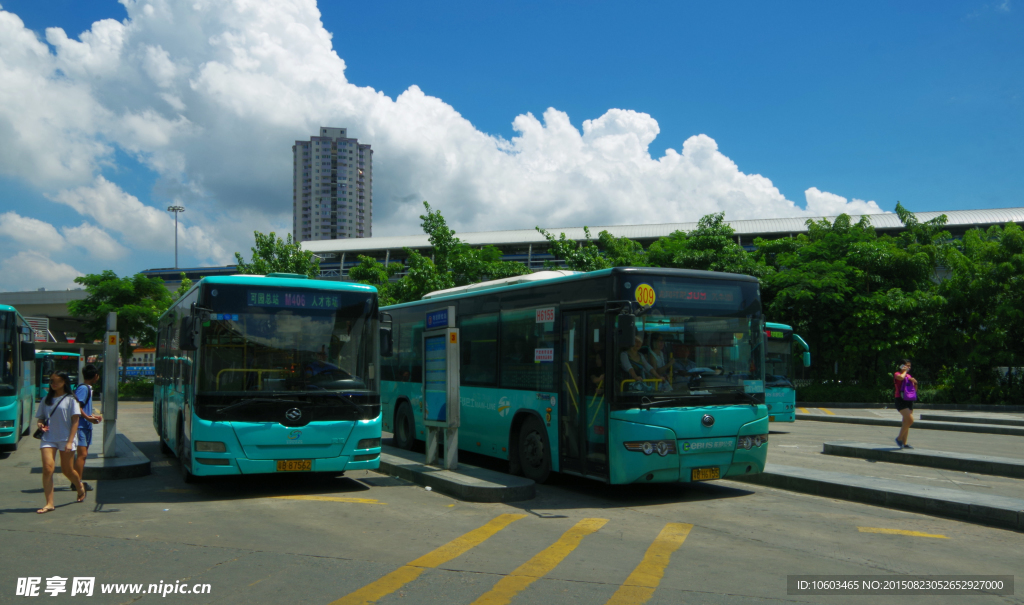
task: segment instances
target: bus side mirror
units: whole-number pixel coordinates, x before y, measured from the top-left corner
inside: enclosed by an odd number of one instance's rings
[[[636,316],[632,314],[620,314],[617,318],[617,324],[615,328],[615,344],[618,349],[625,349],[633,346],[637,337],[637,332],[635,322]]]
[[[392,330],[385,328],[380,328],[379,332],[380,344],[380,357],[391,357],[393,354],[393,339]]]
[[[811,352],[807,351],[802,354],[802,361],[803,365],[805,368],[810,367],[811,363],[811,358],[810,353]]]
[[[196,323],[194,315],[186,315],[182,321],[179,336],[179,349],[183,351],[195,351],[198,347],[198,335],[195,326]]]
[[[23,341],[20,343],[21,349],[21,355],[22,361],[35,361],[35,342],[29,342]]]

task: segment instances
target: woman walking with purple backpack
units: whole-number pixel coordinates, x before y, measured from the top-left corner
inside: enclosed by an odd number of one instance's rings
[[[894,373],[895,407],[902,417],[902,423],[900,431],[895,441],[900,448],[913,449],[907,442],[910,427],[913,423],[913,405],[917,398],[916,392],[917,382],[909,373],[911,368],[911,363],[909,359],[903,359],[898,371]]]

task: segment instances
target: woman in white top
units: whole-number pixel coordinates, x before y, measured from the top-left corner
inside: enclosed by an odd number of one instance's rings
[[[56,372],[49,377],[50,388],[48,395],[42,401],[36,414],[37,426],[44,431],[41,442],[42,480],[47,504],[36,512],[40,515],[55,510],[53,495],[53,475],[55,468],[55,452],[59,452],[62,471],[77,491],[77,502],[85,501],[86,492],[74,464],[74,457],[77,446],[78,424],[81,413],[80,405],[71,390],[69,376],[63,372]]]

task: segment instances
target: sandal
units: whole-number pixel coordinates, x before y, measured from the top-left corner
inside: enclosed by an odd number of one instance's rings
[[[43,514],[54,511],[56,507],[44,507],[42,508],[37,510],[37,514]]]
[[[86,498],[87,492],[84,488],[84,484],[81,491],[78,494],[77,502],[80,503],[84,502]]]

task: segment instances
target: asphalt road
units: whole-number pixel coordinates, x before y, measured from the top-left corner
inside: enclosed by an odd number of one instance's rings
[[[153,461],[153,475],[141,479],[98,482],[85,503],[75,504],[73,491],[57,491],[55,513],[35,515],[42,503],[37,442],[26,437],[19,452],[0,455],[0,602],[14,602],[19,577],[57,577],[69,578],[67,590],[55,600],[43,592],[43,602],[85,599],[86,603],[182,602],[187,603],[352,603],[373,601],[384,604],[559,603],[885,603],[1023,603],[1022,596],[909,596],[891,597],[786,595],[786,577],[792,574],[1015,574],[1024,568],[1021,533],[726,481],[692,485],[610,487],[568,477],[540,487],[536,500],[517,504],[467,504],[378,473],[356,472],[342,478],[299,475],[242,477],[191,486],[181,482],[175,462],[159,454],[148,404],[121,403],[119,426]],[[160,584],[209,585],[209,594],[101,594],[101,584]],[[776,436],[772,446],[813,442],[817,437],[801,427]],[[93,597],[69,596],[72,577],[96,577]]]

